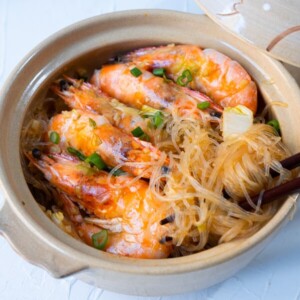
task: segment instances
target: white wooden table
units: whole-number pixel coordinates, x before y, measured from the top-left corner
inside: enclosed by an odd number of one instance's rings
[[[99,289],[79,281],[72,277],[60,280],[52,278],[47,272],[26,262],[14,252],[5,240],[0,236],[0,300],[29,299],[45,300],[84,299],[94,300],[119,299],[123,300],[144,299],[216,299],[241,299],[245,300],[264,299],[272,300],[277,299],[300,300],[300,214],[296,213],[294,218],[256,259],[246,268],[231,278],[213,287],[201,291],[178,296],[145,298],[121,295]],[[192,0],[56,0],[52,1],[30,0],[25,1],[19,0],[10,1],[6,0],[0,0],[0,88],[11,70],[25,54],[41,41],[58,30],[77,21],[93,16],[109,12],[123,10],[153,8],[170,9],[194,13],[202,13]]]

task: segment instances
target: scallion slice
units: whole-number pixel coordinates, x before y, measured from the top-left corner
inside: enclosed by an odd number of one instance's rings
[[[126,172],[120,169],[115,170],[112,174],[112,175],[118,177],[116,176],[121,176],[127,174]]]
[[[94,128],[97,126],[96,122],[94,122],[96,121],[91,118],[89,118],[89,125]]]
[[[77,156],[80,160],[84,161],[86,158],[86,156],[84,154],[72,147],[68,147],[67,150],[70,154]]]
[[[52,131],[50,134],[50,138],[51,142],[55,144],[59,144],[60,140],[60,136],[59,135],[56,131]]]
[[[132,136],[139,138],[141,140],[147,141],[148,142],[150,141],[150,137],[143,131],[141,127],[136,127],[135,129],[130,132],[134,135]]]
[[[156,68],[158,69],[154,69],[152,73],[156,76],[158,76],[163,77],[165,74],[165,69],[163,68]]]
[[[92,235],[92,243],[94,247],[100,250],[103,250],[105,247],[108,241],[108,231],[104,229],[99,232]]]
[[[273,119],[267,122],[267,124],[271,126],[276,130],[279,135],[280,135],[280,125],[278,121],[279,120]]]
[[[187,70],[183,71],[182,76],[184,76],[187,80],[188,83],[192,81],[193,79],[192,75],[190,70],[186,69]]]
[[[162,112],[158,111],[154,114],[152,121],[155,128],[156,128],[160,127],[163,123],[164,121]]]
[[[139,137],[139,139],[147,142],[150,142],[150,138],[148,134],[145,133]]]
[[[202,102],[197,104],[197,108],[201,110],[204,110],[210,107],[210,102],[206,101]]]
[[[138,77],[141,75],[142,75],[142,71],[136,67],[134,67],[134,68],[130,70],[130,72],[133,76]]]
[[[95,153],[92,154],[85,159],[85,162],[89,163],[95,166],[100,170],[104,169],[106,166],[105,162],[104,162],[99,154]]]
[[[187,84],[191,82],[193,79],[192,75],[190,71],[190,70],[187,69],[182,72],[182,75],[177,78],[176,83],[181,86],[187,86]]]
[[[162,111],[155,109],[146,105],[143,105],[141,112],[142,117],[145,118],[149,118],[151,121],[151,126],[153,125],[154,128],[158,128],[159,127],[163,124],[165,115],[164,114]]]
[[[136,127],[135,129],[131,131],[132,135],[135,137],[139,137],[143,135],[144,133],[144,132],[141,127]]]

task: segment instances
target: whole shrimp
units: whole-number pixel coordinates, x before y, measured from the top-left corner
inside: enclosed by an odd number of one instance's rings
[[[85,156],[89,156],[96,152],[108,166],[114,167],[124,163],[121,167],[124,171],[128,172],[136,176],[140,175],[145,178],[150,178],[151,172],[151,166],[160,159],[161,152],[150,143],[141,140],[125,133],[110,124],[105,117],[99,115],[78,110],[65,111],[60,114],[56,115],[50,120],[48,128],[49,137],[53,131],[59,136],[59,145],[61,149],[66,150],[72,148],[74,152],[78,151]],[[167,159],[165,164],[168,164]]]
[[[104,250],[111,253],[140,258],[164,258],[169,256],[172,249],[172,243],[162,243],[161,239],[168,233],[168,226],[160,226],[160,221],[170,210],[168,203],[156,200],[148,190],[148,184],[142,180],[137,180],[132,182],[133,178],[129,176],[109,177],[109,173],[91,168],[88,164],[68,155],[52,154],[51,157],[44,155],[37,159],[27,152],[27,157],[38,169],[42,171],[46,179],[56,188],[60,191],[59,196],[65,212],[74,224],[80,237],[88,244],[92,244],[91,238],[93,234],[104,228],[109,230],[108,235],[108,240]],[[77,204],[89,214],[96,216],[91,218],[83,218],[80,214]]]
[[[139,110],[127,106],[115,99],[110,97],[89,83],[74,79],[67,76],[64,76],[67,81],[62,90],[61,85],[61,81],[52,85],[52,90],[63,99],[68,106],[74,109],[82,110],[88,112],[94,112],[102,115],[114,126],[129,134],[136,128],[139,127],[150,137],[152,137],[152,132],[149,128],[147,120],[141,117]]]
[[[224,107],[233,107],[239,104],[246,106],[255,113],[257,108],[257,89],[256,85],[244,68],[237,62],[231,59],[225,55],[213,49],[206,49],[202,50],[200,47],[193,45],[173,45],[157,47],[139,49],[128,54],[123,57],[124,62],[132,61],[138,66],[150,70],[157,68],[164,68],[168,77],[176,81],[180,78],[185,70],[190,70],[193,79],[187,84],[190,88],[201,91],[213,99],[217,103]]]
[[[116,64],[112,65],[104,65],[100,70],[96,70],[91,80],[93,84],[112,97],[116,98],[127,105],[140,109],[145,105],[158,109],[162,109],[171,113],[175,113],[181,116],[192,116],[199,119],[204,119],[204,112],[197,108],[197,104],[204,102],[209,104],[207,111],[213,110],[218,112],[222,112],[222,107],[212,101],[210,98],[203,94],[175,84],[169,80],[153,75],[152,73],[142,69],[138,70],[142,73],[138,76],[134,76],[131,71],[137,67],[132,64]]]

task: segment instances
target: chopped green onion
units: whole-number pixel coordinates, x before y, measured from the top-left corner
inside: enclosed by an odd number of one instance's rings
[[[131,74],[136,77],[140,77],[138,76],[142,75],[142,71],[136,67],[134,67],[134,68],[130,70]]]
[[[154,115],[152,119],[152,122],[155,128],[157,128],[161,126],[162,125],[164,121],[162,112],[158,111],[154,114]]]
[[[118,177],[116,176],[121,176],[126,174],[128,173],[120,169],[118,169],[116,170],[112,173],[112,175]]]
[[[149,142],[150,141],[150,137],[140,128],[142,127],[138,127],[131,131],[131,133],[132,133],[134,137],[138,137],[141,141],[142,140]]]
[[[210,107],[210,102],[206,101],[202,102],[197,104],[197,108],[201,110],[204,110]]]
[[[94,175],[97,171],[95,170],[89,165],[85,163],[81,163],[77,165],[76,166],[75,168],[83,174],[87,176],[89,176]]]
[[[91,118],[89,118],[89,125],[94,128],[97,126],[96,122]]]
[[[100,250],[103,250],[105,247],[108,241],[108,231],[104,229],[99,232],[92,235],[92,243],[94,247]]]
[[[50,138],[51,142],[53,142],[55,144],[59,144],[60,140],[60,137],[58,133],[54,131],[53,130],[50,134]]]
[[[176,83],[181,86],[186,86],[186,83],[184,81],[185,78],[182,76],[181,76],[177,78]]]
[[[182,76],[183,76],[188,79],[186,80],[189,82],[191,82],[193,79],[192,75],[190,71],[190,70],[186,69],[187,70],[183,71]]]
[[[142,127],[136,127],[135,129],[130,132],[132,133],[134,137],[139,137],[143,135],[144,133],[144,131],[140,128]]]
[[[190,71],[190,70],[187,69],[183,71],[182,75],[178,77],[176,83],[181,86],[187,86],[187,84],[191,82],[193,79],[192,75]]]
[[[149,142],[150,140],[150,138],[148,134],[145,133],[139,137],[139,139],[144,141]]]
[[[280,135],[280,125],[278,121],[279,120],[274,119],[267,122],[267,124],[271,126],[276,130],[279,135]]]
[[[167,78],[165,72],[162,77],[163,77],[164,81],[167,83],[172,82],[172,80]]]
[[[92,154],[85,159],[85,162],[89,163],[96,166],[99,170],[105,169],[106,165],[99,154],[95,153],[94,153]]]
[[[163,124],[165,115],[159,110],[153,108],[146,105],[143,105],[141,112],[142,117],[145,118],[149,118],[151,121],[151,125],[153,125],[155,129],[156,128],[160,127]]]
[[[152,73],[156,76],[161,76],[161,77],[165,75],[165,69],[163,68],[156,68],[158,69],[154,69]]]
[[[68,147],[67,150],[70,154],[77,156],[80,160],[84,161],[86,158],[86,156],[79,151],[72,147]]]

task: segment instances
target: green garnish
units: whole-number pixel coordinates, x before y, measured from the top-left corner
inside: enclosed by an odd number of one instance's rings
[[[86,158],[86,156],[84,154],[72,147],[68,147],[67,150],[70,154],[77,156],[80,160],[84,161]]]
[[[112,175],[118,177],[116,176],[121,176],[126,174],[128,173],[120,169],[118,169],[116,170],[112,173]]]
[[[165,69],[163,68],[156,68],[158,69],[154,69],[152,73],[156,76],[158,76],[163,77],[165,74]]]
[[[276,130],[279,135],[280,135],[280,125],[278,121],[279,120],[274,119],[267,122],[267,124],[271,126]]]
[[[136,67],[134,67],[134,68],[130,70],[131,74],[136,77],[139,77],[142,73],[142,71]]]
[[[163,117],[164,117],[162,112],[158,111],[157,111],[152,118],[153,119],[151,119],[154,126],[156,128],[160,127],[163,123],[164,121]]]
[[[192,75],[190,71],[191,70],[185,69],[187,70],[183,71],[182,76],[186,77],[189,83],[190,82],[194,79],[193,78]]]
[[[197,108],[201,110],[204,110],[210,107],[210,102],[206,101],[202,102],[197,104]]]
[[[92,235],[92,243],[94,247],[100,250],[103,250],[105,247],[108,241],[108,231],[104,229],[99,232]]]
[[[96,174],[97,171],[89,165],[83,162],[84,163],[77,164],[75,168],[83,174],[87,176],[90,176]]]
[[[187,86],[187,84],[191,82],[193,79],[192,75],[190,71],[190,70],[187,69],[183,71],[182,75],[178,77],[176,83],[181,86]]]
[[[94,128],[97,126],[96,122],[91,118],[89,118],[89,125]]]
[[[134,137],[138,137],[140,140],[149,141],[150,141],[150,137],[143,131],[141,127],[136,127],[135,129],[130,132],[132,133]]]
[[[59,144],[60,140],[60,137],[58,133],[54,131],[53,130],[50,134],[50,138],[51,142],[53,142],[55,144]]]
[[[139,139],[147,142],[150,142],[150,138],[148,134],[144,133],[143,135],[139,137]]]
[[[95,153],[92,154],[85,159],[85,162],[90,163],[90,164],[95,166],[100,170],[104,169],[106,166],[106,165],[99,154]]]
[[[130,132],[132,133],[134,137],[139,137],[144,134],[144,131],[140,128],[142,127],[136,127],[135,129]]]
[[[149,118],[151,121],[151,126],[152,124],[154,128],[158,128],[159,127],[163,124],[165,115],[159,110],[153,108],[145,105],[143,105],[141,112],[142,117],[145,118]]]

